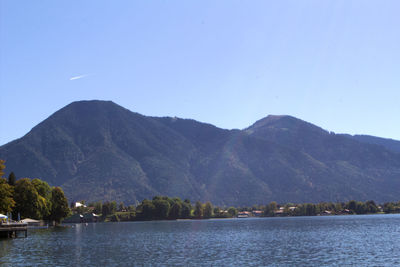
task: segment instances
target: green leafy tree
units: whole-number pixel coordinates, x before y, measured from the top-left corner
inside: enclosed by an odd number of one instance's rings
[[[32,179],[31,182],[37,190],[38,194],[45,198],[50,198],[52,189],[51,188],[48,184],[48,183],[42,180],[35,178],[36,179]]]
[[[15,186],[16,178],[15,174],[13,173],[15,172],[11,172],[8,177],[8,184],[11,186]]]
[[[5,160],[1,160],[0,158],[0,178],[2,178],[4,174],[5,164]]]
[[[154,217],[157,219],[167,219],[168,217],[169,212],[170,208],[170,205],[168,201],[163,199],[158,199],[152,201],[155,208],[154,213]]]
[[[93,210],[95,214],[101,214],[102,212],[102,202],[98,201],[99,202],[94,203],[94,210]]]
[[[206,218],[211,218],[213,214],[212,212],[213,208],[211,202],[208,201],[204,206],[204,212],[203,217]]]
[[[154,219],[155,207],[152,201],[146,199],[145,198],[139,206],[138,206],[137,210],[139,214],[139,217],[143,219]]]
[[[203,216],[203,206],[201,202],[199,201],[198,200],[195,204],[194,214],[195,218],[202,218]]]
[[[347,209],[351,210],[351,211],[355,212],[357,204],[358,203],[354,200],[349,201],[346,205]]]
[[[51,192],[51,199],[50,197],[51,202],[51,206],[50,219],[55,221],[56,223],[60,223],[61,219],[62,219],[68,216],[70,212],[67,199],[64,194],[63,190],[59,187],[54,187]]]
[[[213,212],[214,215],[219,215],[221,211],[219,207],[214,207]]]
[[[169,213],[169,217],[172,219],[177,219],[181,217],[182,210],[182,206],[181,202],[177,201],[172,205],[172,206]]]
[[[6,180],[7,179],[0,178],[0,213],[4,213],[11,212],[14,206],[15,206],[15,202],[13,198],[13,187],[8,184]]]
[[[192,207],[190,203],[190,200],[189,202],[185,201],[182,203],[181,218],[186,219],[190,218],[191,217],[191,213]]]
[[[229,207],[228,210],[227,210],[230,217],[234,217],[237,216],[238,212],[236,208],[232,207]]]
[[[396,209],[395,207],[396,207],[394,203],[388,202],[389,203],[384,203],[383,207],[383,211],[386,213],[394,213]]]
[[[367,211],[367,213],[374,213],[378,212],[379,209],[378,208],[374,201],[370,200],[371,201],[368,201],[365,203]]]
[[[314,204],[310,203],[303,204],[305,205],[305,213],[306,211],[305,215],[308,216],[315,216],[316,214],[316,206]]]
[[[276,209],[277,211],[277,203],[274,201],[270,202],[267,206],[266,204],[264,211],[264,216],[274,216],[275,214]]]
[[[31,182],[37,191],[39,195],[39,206],[40,218],[43,219],[49,219],[50,212],[51,208],[51,200],[50,202],[51,194],[51,188],[46,182],[36,178],[31,181]]]
[[[128,211],[132,213],[132,212],[135,213],[136,212],[136,208],[135,205],[129,205],[128,207]]]
[[[356,212],[358,214],[366,214],[367,212],[367,208],[365,204],[366,203],[361,202],[357,202],[356,205],[355,213]]]
[[[111,201],[110,204],[110,210],[111,214],[112,214],[116,213],[117,209],[117,205],[116,201]]]
[[[40,213],[41,203],[40,196],[29,178],[24,178],[17,181],[14,190],[14,200],[16,204],[14,211],[15,215],[19,212],[22,218],[26,218],[41,219],[41,211]]]
[[[102,206],[102,217],[104,217],[104,218],[110,215],[115,214],[117,205],[115,201],[110,202],[108,201],[106,202],[104,202]]]

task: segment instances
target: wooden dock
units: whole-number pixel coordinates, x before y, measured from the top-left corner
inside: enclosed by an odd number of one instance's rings
[[[11,222],[7,222],[9,223],[1,223],[0,226],[0,238],[15,238],[20,236],[17,234],[22,232],[24,233],[24,237],[27,237],[27,224],[25,223]]]

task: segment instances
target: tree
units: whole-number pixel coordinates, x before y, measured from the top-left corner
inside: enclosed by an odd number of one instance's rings
[[[26,218],[41,219],[41,215],[40,210],[41,203],[39,199],[39,195],[35,187],[31,182],[29,178],[24,178],[17,181],[14,190],[14,200],[16,204],[14,211],[16,213],[20,213],[21,217]]]
[[[11,186],[15,186],[16,178],[15,174],[13,173],[15,172],[11,172],[8,177],[8,184]]]
[[[201,202],[199,201],[197,201],[195,205],[194,216],[197,218],[202,218],[203,214],[203,207]]]
[[[355,211],[357,214],[363,214],[367,213],[367,208],[365,204],[366,203],[360,202],[356,202],[356,206]]]
[[[374,213],[378,212],[379,209],[378,208],[374,201],[370,200],[371,201],[367,201],[365,204],[367,207],[367,212],[370,213]]]
[[[0,158],[0,178],[4,175],[5,163],[4,165],[5,161],[6,160],[1,160]]]
[[[156,219],[167,219],[169,213],[170,207],[169,201],[161,199],[162,200],[158,199],[152,201],[155,208],[154,213],[155,211],[154,215]]]
[[[346,206],[347,208],[348,209],[354,212],[355,212],[357,204],[355,200],[352,200],[348,202]]]
[[[238,212],[236,208],[232,207],[231,207],[229,208],[228,209],[228,213],[231,217],[235,217],[236,216]]]
[[[218,218],[221,214],[221,211],[219,207],[214,207],[213,212],[214,216],[218,216]]]
[[[187,219],[191,217],[191,213],[192,207],[189,200],[189,202],[184,201],[182,204],[181,217],[185,219]]]
[[[102,213],[102,203],[103,202],[99,201],[93,204],[94,208],[93,212],[96,214],[98,214]]]
[[[129,205],[128,207],[128,211],[132,213],[133,211],[133,213],[136,212],[136,207],[133,205]]]
[[[386,213],[394,213],[395,211],[395,205],[393,203],[387,202],[389,203],[384,203],[383,210]]]
[[[138,210],[140,210],[141,211],[140,216],[144,219],[153,219],[154,215],[155,207],[152,201],[145,199],[144,199],[141,204],[140,206],[139,204]]]
[[[274,216],[275,214],[275,210],[277,210],[277,203],[274,201],[271,202],[267,205],[265,206],[264,213],[265,216]]]
[[[104,202],[102,206],[102,217],[104,217],[104,218],[115,213],[116,211],[116,207],[117,205],[115,201],[110,202],[108,201],[106,202]]]
[[[169,217],[172,219],[177,219],[181,217],[182,205],[179,201],[176,201],[172,206],[169,213]]]
[[[13,198],[13,187],[8,184],[6,180],[7,179],[0,178],[0,213],[4,213],[11,212],[13,207],[15,206],[15,202]]]
[[[212,205],[209,201],[207,202],[206,203],[204,207],[204,213],[203,217],[206,218],[211,218],[213,214],[212,213]]]
[[[50,211],[51,207],[51,203],[50,199],[51,195],[51,188],[48,184],[48,183],[39,179],[35,178],[31,182],[37,191],[39,195],[39,206],[40,218],[43,219],[49,219]]]
[[[64,218],[68,216],[70,212],[70,210],[68,206],[68,202],[64,194],[63,190],[59,187],[54,187],[51,192],[51,199],[50,197],[51,203],[51,208],[50,219],[54,220],[57,224],[58,223]]]
[[[304,203],[306,214],[304,215],[308,216],[312,216],[316,215],[316,206],[314,204],[310,203],[306,203],[305,205]]]

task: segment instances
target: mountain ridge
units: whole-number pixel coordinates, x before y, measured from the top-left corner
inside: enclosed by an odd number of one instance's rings
[[[212,202],[221,205],[240,205],[263,204],[273,200],[284,202],[344,201],[352,199],[385,201],[396,200],[400,186],[400,154],[382,145],[356,140],[349,136],[331,133],[315,125],[288,115],[270,115],[241,130],[235,129],[229,130],[193,120],[173,117],[150,117],[133,112],[110,101],[76,101],[57,111],[48,118],[37,125],[24,136],[0,147],[0,158],[6,159],[7,171],[14,171],[18,176],[39,177],[54,185],[62,186],[70,200],[114,200],[132,203],[157,195],[166,195]]]

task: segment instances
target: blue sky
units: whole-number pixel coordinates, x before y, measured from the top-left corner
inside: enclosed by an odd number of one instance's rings
[[[146,115],[191,118],[225,128],[244,128],[269,114],[288,114],[318,125],[328,130],[343,133],[376,135],[400,140],[400,89],[400,1],[297,1],[43,1],[12,1],[0,0],[0,112],[1,116],[0,145],[21,137],[37,124],[59,109],[73,101],[93,99],[111,100],[133,111]]]

